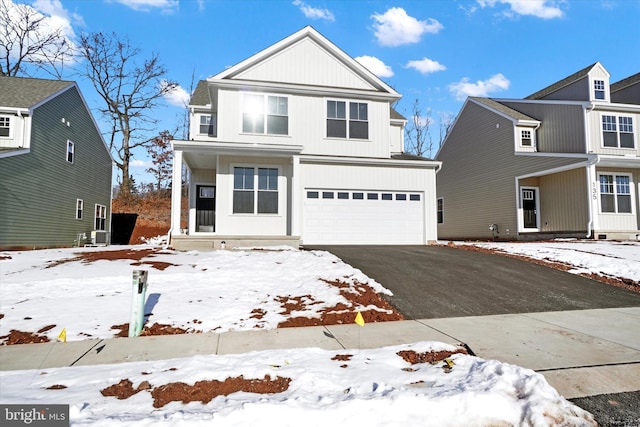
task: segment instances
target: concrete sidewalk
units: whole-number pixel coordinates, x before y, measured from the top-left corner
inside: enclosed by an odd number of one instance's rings
[[[316,347],[328,350],[338,350],[358,348],[374,348],[423,341],[439,341],[453,344],[466,343],[479,357],[498,360],[539,371],[566,398],[570,398],[640,390],[640,307],[620,308],[419,320],[366,324],[363,328],[354,324],[221,333],[213,333],[109,339],[7,346],[0,346],[0,370],[43,369],[57,367],[78,366],[168,359],[210,354],[235,354],[258,350]]]

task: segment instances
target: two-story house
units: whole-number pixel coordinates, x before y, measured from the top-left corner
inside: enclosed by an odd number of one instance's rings
[[[50,80],[0,76],[0,249],[24,249],[71,246],[81,243],[107,243],[110,226],[112,159],[99,130],[76,84],[70,81]]]
[[[491,238],[521,240],[566,236],[601,239],[640,239],[640,139],[638,129],[640,118],[640,73],[615,83],[610,84],[610,75],[600,63],[595,63],[523,99],[468,98],[436,157],[444,165],[438,176],[438,234],[443,239],[480,239]]]
[[[214,248],[251,245],[348,244],[427,244],[436,240],[436,222],[435,175],[441,163],[403,153],[403,131],[406,120],[390,107],[401,95],[311,27],[306,27],[241,62],[199,83],[190,102],[190,141],[173,141],[174,158],[173,183],[183,182],[183,165],[188,172],[188,228],[181,228],[180,185],[173,185],[171,243],[176,248]]]

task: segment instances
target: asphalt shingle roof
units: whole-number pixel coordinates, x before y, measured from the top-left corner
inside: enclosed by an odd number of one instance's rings
[[[492,99],[488,98],[474,97],[470,97],[470,99],[482,104],[492,109],[508,116],[516,120],[521,120],[538,121],[538,120],[500,103]]]
[[[198,83],[189,103],[189,105],[205,106],[211,103],[210,97],[208,89],[208,84],[206,80],[200,80]]]
[[[624,79],[614,83],[610,85],[610,92],[615,92],[637,83],[640,82],[640,73],[637,73]]]
[[[74,84],[75,82],[59,80],[50,80],[18,77],[0,76],[0,106],[15,108],[29,108],[56,93]]]
[[[524,99],[539,100],[556,91],[572,83],[585,77],[597,63],[596,62],[559,81],[528,96]]]

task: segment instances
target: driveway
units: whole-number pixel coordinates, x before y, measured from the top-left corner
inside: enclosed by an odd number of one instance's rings
[[[311,248],[329,251],[374,279],[393,292],[393,296],[388,298],[391,304],[408,319],[426,319],[473,316],[640,306],[640,295],[576,275],[508,257],[441,246],[315,246]]]

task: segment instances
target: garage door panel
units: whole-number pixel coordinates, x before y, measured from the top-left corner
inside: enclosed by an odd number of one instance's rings
[[[414,192],[410,193],[420,200],[411,200],[408,192],[384,192],[386,198],[392,197],[392,200],[383,200],[382,192],[367,190],[358,191],[354,190],[348,191],[348,198],[336,198],[339,191],[344,197],[346,190],[331,190],[315,189],[310,191],[317,194],[317,198],[308,198],[309,190],[305,191],[303,219],[303,243],[311,244],[424,244],[424,194]],[[323,198],[323,193],[334,193],[334,198]],[[354,199],[354,193],[363,193],[363,199]],[[396,193],[404,194],[406,200],[396,199]],[[377,194],[377,199],[370,198],[369,194]]]

